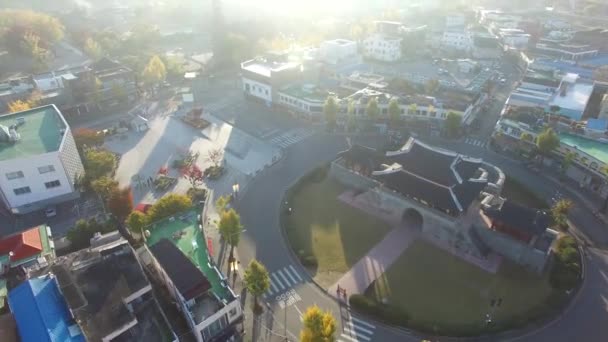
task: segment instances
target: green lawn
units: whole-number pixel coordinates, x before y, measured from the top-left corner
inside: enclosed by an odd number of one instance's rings
[[[349,189],[329,178],[319,182],[310,181],[297,188],[288,200],[294,211],[289,215],[284,215],[284,227],[293,250],[300,255],[314,255],[319,263],[314,276],[316,281],[327,286],[332,285],[344,273],[382,239],[391,228],[387,224],[348,205],[338,200],[337,196]]]
[[[521,204],[540,209],[545,209],[549,207],[546,201],[545,201],[525,186],[516,180],[510,177],[507,177],[502,191],[501,196],[514,201]]]
[[[538,276],[504,260],[498,274],[490,274],[445,252],[419,239],[407,249],[404,253],[389,269],[384,276],[378,279],[367,291],[366,295],[380,302],[385,298],[392,304],[399,307],[408,313],[412,327],[423,327],[427,330],[433,330],[433,326],[437,326],[440,331],[475,331],[483,328],[485,315],[491,310],[490,301],[494,298],[503,298],[502,305],[493,311],[494,322],[498,323],[510,320],[542,305],[552,291],[546,276]]]

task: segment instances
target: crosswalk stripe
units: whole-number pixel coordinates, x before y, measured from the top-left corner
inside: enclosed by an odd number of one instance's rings
[[[276,273],[272,273],[271,276],[278,284],[281,288],[283,291],[285,288],[285,286],[284,286],[276,275]]]
[[[293,283],[295,285],[297,282],[294,277],[290,274],[289,269],[286,267],[283,268],[283,269],[287,275]]]
[[[357,331],[352,330],[348,328],[344,328],[344,331],[348,332],[351,336],[355,336],[357,338],[361,338],[367,341],[371,340],[371,338],[369,337],[356,332]]]
[[[361,324],[366,326],[371,329],[375,329],[376,327],[373,325],[367,322],[362,320],[355,317],[351,317],[351,321],[353,321]]]
[[[271,286],[273,291],[272,292],[270,288],[269,291],[268,291],[271,296],[272,294],[272,293],[280,291],[279,290],[278,288],[275,284],[271,278],[270,280]]]
[[[370,335],[373,334],[373,331],[355,324],[351,321],[349,321],[345,323],[350,326],[356,330],[358,330],[362,332],[366,333]]]
[[[345,334],[342,334],[341,337],[344,338],[345,338],[351,341],[356,342],[360,342],[357,339],[352,337]]]
[[[290,267],[290,268],[297,277],[300,280],[298,281],[302,281],[302,279],[298,273],[293,266],[293,265],[288,266]]]
[[[296,284],[294,283],[295,284],[291,284],[289,281],[284,275],[282,271],[283,270],[279,270],[277,271],[282,280],[286,283],[288,287],[294,285]]]

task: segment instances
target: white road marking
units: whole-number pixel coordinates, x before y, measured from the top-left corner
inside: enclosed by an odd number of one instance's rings
[[[289,266],[290,268],[300,281],[302,281],[302,279],[298,273],[292,265]]]
[[[271,276],[278,284],[281,288],[283,291],[286,288],[281,282],[278,278],[275,273],[272,273]]]

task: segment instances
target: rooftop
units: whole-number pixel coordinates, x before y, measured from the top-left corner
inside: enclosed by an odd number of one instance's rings
[[[62,135],[61,130],[68,128],[58,109],[53,104],[28,110],[0,116],[0,161],[28,157],[55,151],[59,149],[62,139]],[[9,128],[17,124],[16,131],[20,138],[14,142],[7,142],[7,135],[10,135]],[[21,117],[25,120],[23,124],[18,124]]]
[[[114,243],[83,250],[58,258],[50,270],[56,276],[62,292],[70,308],[88,340],[99,341],[108,335],[123,328],[128,324],[136,320],[137,312],[127,306],[127,298],[150,285],[132,249],[123,238]],[[155,328],[162,329],[163,318],[157,316]],[[141,337],[131,334],[131,341],[136,341]],[[137,329],[137,325],[129,330]],[[159,331],[158,336],[162,335]]]
[[[312,102],[324,102],[327,98],[330,93],[327,91],[313,85],[309,84],[302,85],[298,84],[296,85],[291,85],[280,90],[280,92],[285,94],[296,98],[308,100]]]
[[[211,285],[211,291],[218,297],[229,301],[232,299],[232,295],[225,283],[221,274],[211,263],[212,262],[207,250],[207,245],[205,237],[199,228],[199,223],[197,219],[197,210],[193,209],[172,218],[168,218],[155,223],[149,227],[150,235],[147,239],[147,245],[151,247],[165,239],[174,244],[202,273],[207,279]]]
[[[71,316],[70,312],[54,278],[50,276],[45,276],[26,281],[15,288],[9,293],[9,304],[16,321],[20,337],[24,341],[84,342],[85,338]]]
[[[0,255],[9,255],[12,251],[13,255],[10,258],[11,264],[14,266],[26,263],[37,258],[39,255],[45,255],[50,252],[51,248],[50,247],[49,236],[46,225],[41,225],[18,234],[10,236],[0,240]]]
[[[520,232],[535,236],[542,235],[551,223],[551,218],[546,212],[539,210],[527,207],[509,200],[505,200],[500,206],[484,209],[484,214],[491,219],[499,221]]]
[[[588,139],[574,135],[564,133],[560,133],[559,135],[561,143],[575,148],[599,160],[604,163],[608,164],[608,143],[604,143],[597,141]]]
[[[575,120],[580,120],[581,117],[588,103],[594,88],[594,85],[590,83],[584,83],[579,82],[568,85],[566,91],[557,93],[549,103],[549,107],[555,105],[562,108],[562,113],[570,117]],[[570,116],[567,112],[563,113],[563,109],[579,112],[575,117]]]
[[[275,61],[270,59],[262,58],[258,58],[245,62],[241,64],[241,68],[250,72],[266,77],[271,78],[272,73],[279,72],[299,67],[300,63],[295,62],[283,61]]]

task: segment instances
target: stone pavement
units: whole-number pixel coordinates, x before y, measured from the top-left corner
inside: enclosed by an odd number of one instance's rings
[[[375,280],[381,276],[390,266],[411,244],[416,239],[417,235],[414,231],[405,227],[396,227],[384,237],[384,239],[375,246],[346,273],[335,284],[328,288],[329,295],[337,296],[337,290],[338,286],[346,291],[347,296],[363,293],[371,284]]]

